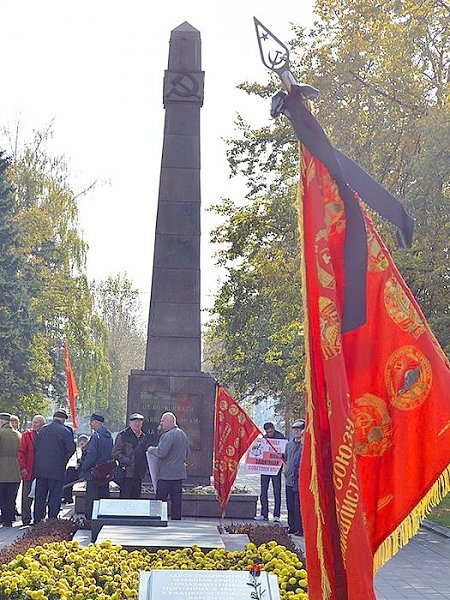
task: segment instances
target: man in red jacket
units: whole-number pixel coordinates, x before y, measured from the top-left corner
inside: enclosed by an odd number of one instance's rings
[[[40,415],[36,415],[33,419],[31,428],[26,430],[22,434],[19,450],[17,455],[22,479],[22,507],[21,512],[23,525],[30,525],[31,521],[31,507],[33,499],[28,497],[31,489],[31,485],[33,477],[34,459],[35,452],[34,447],[35,437],[42,428],[46,421],[44,417]]]

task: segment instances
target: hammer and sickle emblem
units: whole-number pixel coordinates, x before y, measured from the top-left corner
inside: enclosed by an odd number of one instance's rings
[[[273,59],[270,51],[268,54],[268,59],[273,68],[275,68],[279,66],[285,62],[286,58],[285,53],[279,50],[275,50],[275,56]]]
[[[195,97],[200,99],[200,96],[198,94],[199,87],[199,83],[196,78],[189,74],[176,74],[170,82],[172,86],[168,95],[169,97],[172,93],[178,96],[185,97]]]

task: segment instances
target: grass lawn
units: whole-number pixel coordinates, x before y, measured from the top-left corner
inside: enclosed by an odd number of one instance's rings
[[[450,528],[450,494],[448,494],[437,507],[435,507],[432,511],[427,517],[427,519],[439,525]]]

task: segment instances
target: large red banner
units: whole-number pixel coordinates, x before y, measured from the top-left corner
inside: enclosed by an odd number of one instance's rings
[[[214,484],[221,507],[221,512],[223,516],[236,477],[240,459],[244,456],[248,448],[260,433],[258,428],[246,413],[221,385],[217,385],[216,389],[215,410],[214,453]]]
[[[427,510],[450,490],[450,371],[448,363],[413,296],[399,273],[359,199],[367,234],[368,261],[366,282],[367,308],[366,323],[346,333],[341,333],[344,287],[353,285],[344,278],[344,246],[346,231],[346,212],[336,184],[323,164],[301,145],[300,226],[303,248],[303,283],[307,329],[307,424],[300,477],[301,501],[305,532],[310,600],[374,600],[373,573],[416,533]]]

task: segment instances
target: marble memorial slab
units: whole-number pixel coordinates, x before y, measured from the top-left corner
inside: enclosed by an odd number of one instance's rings
[[[163,502],[158,500],[140,499],[103,499],[94,501],[91,524],[92,537],[92,541],[96,541],[99,532],[102,527],[106,525],[123,525],[129,528],[142,527],[167,527],[168,521],[168,515],[167,502]]]
[[[221,548],[225,548],[225,544],[214,523],[208,522],[201,522],[171,521],[168,527],[163,529],[152,527],[129,527],[122,525],[109,524],[102,527],[96,539],[97,545],[106,540],[119,545],[128,550],[133,550],[141,548],[145,548],[151,551],[161,549],[178,549],[196,545],[205,551]]]
[[[112,517],[110,518],[135,517],[157,519],[161,520],[163,512],[163,502],[159,500],[137,499],[133,500],[117,499],[100,499],[97,514],[97,518]]]
[[[182,570],[154,570],[149,572],[140,572],[139,589],[139,600],[196,600],[200,599],[205,600],[243,600],[251,598],[252,589],[248,584],[251,580],[250,574],[246,571]],[[278,581],[276,575],[262,572],[258,580],[261,586],[262,597],[266,600],[280,600]]]

